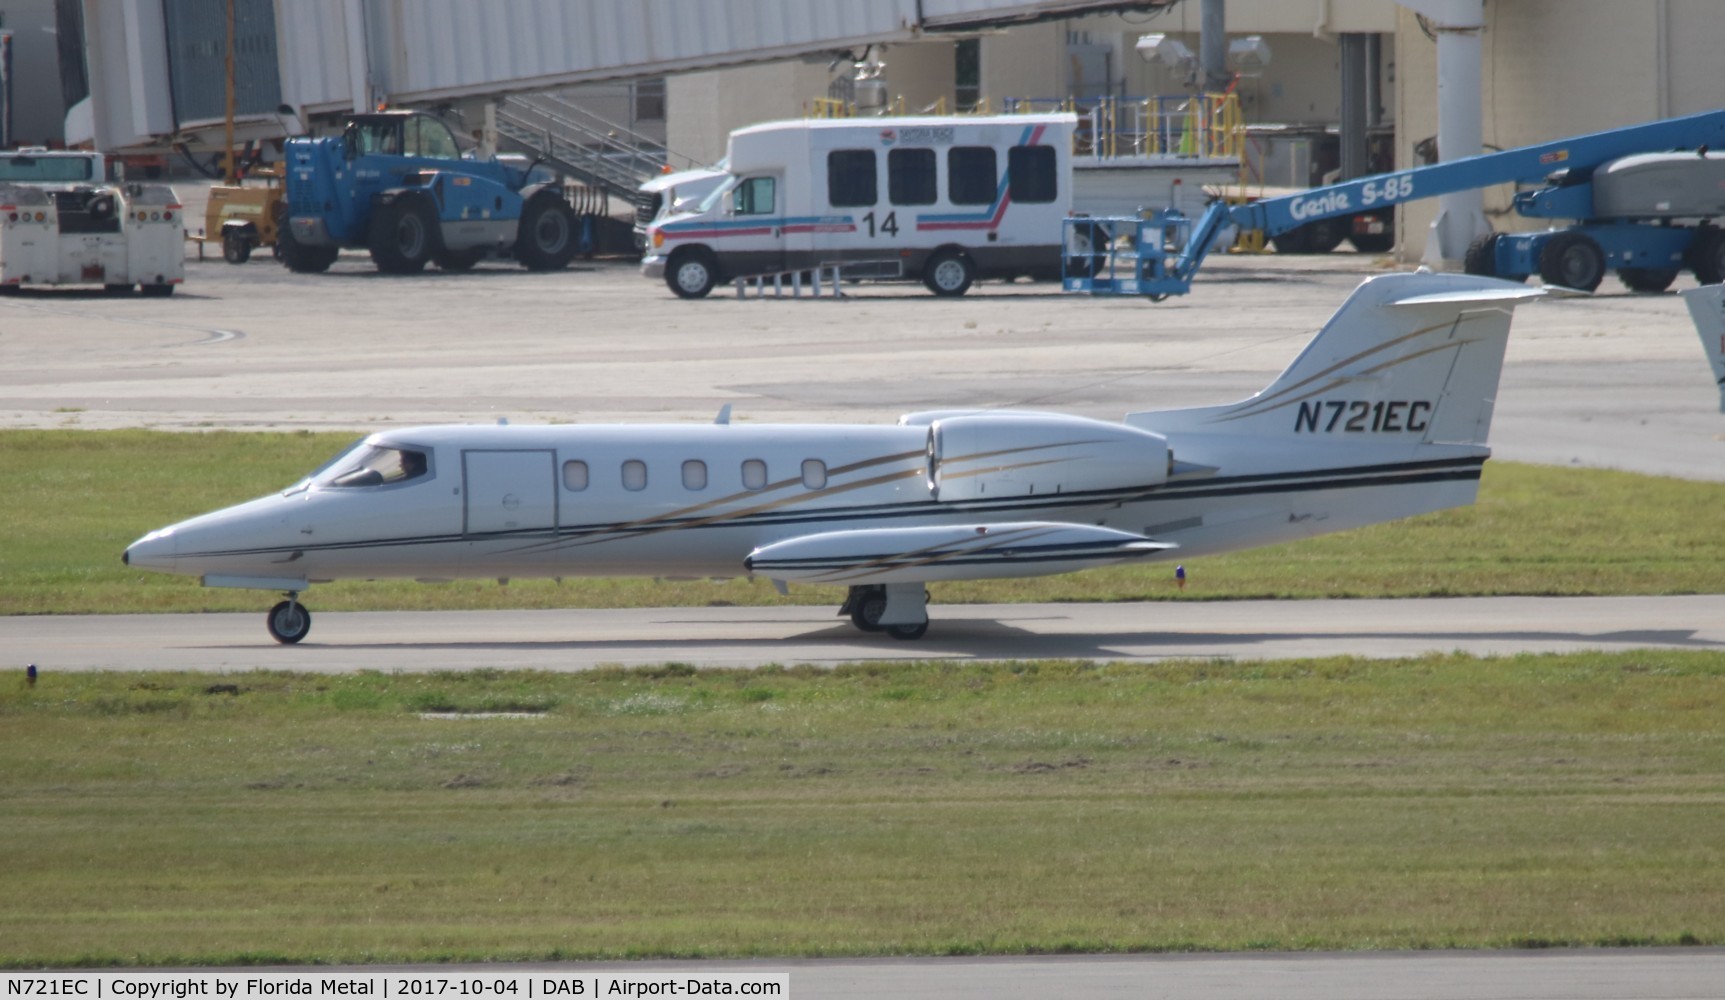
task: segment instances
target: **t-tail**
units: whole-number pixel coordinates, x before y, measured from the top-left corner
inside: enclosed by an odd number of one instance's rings
[[[1545,294],[1542,289],[1479,276],[1412,273],[1379,276],[1363,282],[1284,372],[1262,391],[1242,401],[1219,406],[1128,414],[1126,423],[1166,437],[1174,458],[1176,479],[1162,495],[1209,501],[1196,537],[1177,535],[1183,554],[1289,540],[1471,503],[1476,497],[1514,305]]]
[[[1712,374],[1720,392],[1720,410],[1725,413],[1725,284],[1700,287],[1683,293],[1694,324],[1711,365]]]

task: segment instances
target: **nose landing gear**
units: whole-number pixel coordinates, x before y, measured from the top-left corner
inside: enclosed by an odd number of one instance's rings
[[[266,619],[266,626],[270,634],[279,644],[295,644],[302,640],[309,632],[311,625],[311,614],[297,600],[298,592],[287,592],[286,599],[275,605],[268,613]]]

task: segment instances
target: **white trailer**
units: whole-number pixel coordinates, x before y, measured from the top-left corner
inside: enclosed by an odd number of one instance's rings
[[[11,293],[26,285],[100,284],[112,292],[128,291],[135,285],[147,296],[169,296],[184,279],[184,235],[181,202],[169,186],[156,184],[107,183],[104,159],[99,153],[29,149],[0,154],[0,292]]]
[[[1027,276],[1059,278],[1062,220],[1072,207],[1072,136],[1077,118],[1065,113],[964,117],[911,117],[770,122],[736,130],[729,139],[728,177],[693,210],[661,218],[648,228],[644,276],[665,279],[673,292],[689,299],[705,296],[718,281],[840,265],[848,277],[920,279],[937,295],[961,296],[976,278]]]

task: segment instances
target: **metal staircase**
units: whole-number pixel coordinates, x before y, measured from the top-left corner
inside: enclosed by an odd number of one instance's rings
[[[697,165],[690,159],[670,152],[663,144],[599,116],[556,93],[510,96],[498,102],[495,119],[500,146],[534,154],[548,154],[547,162],[563,173],[626,199],[646,180],[660,173],[666,163],[678,168]]]

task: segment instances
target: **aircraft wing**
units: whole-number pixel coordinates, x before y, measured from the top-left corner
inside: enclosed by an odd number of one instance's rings
[[[756,548],[744,562],[751,573],[783,581],[860,585],[1047,575],[1074,571],[1151,555],[1178,546],[1139,535],[1096,526],[1053,522],[1004,523],[868,529],[820,533],[790,538]]]

